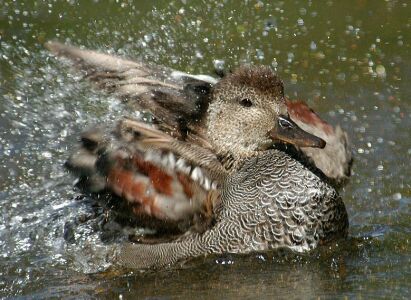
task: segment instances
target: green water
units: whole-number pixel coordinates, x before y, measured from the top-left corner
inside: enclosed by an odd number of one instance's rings
[[[411,186],[411,86],[408,82],[411,74],[411,2],[403,1],[204,1],[0,1],[0,297],[35,298],[62,297],[85,298],[132,298],[137,297],[194,298],[408,298],[411,292]],[[104,212],[73,187],[73,179],[62,166],[82,130],[97,123],[110,122],[123,113],[121,104],[114,97],[95,90],[67,65],[49,56],[42,44],[50,38],[124,56],[146,60],[184,71],[212,73],[214,61],[223,61],[227,70],[245,62],[269,65],[284,79],[287,96],[296,99],[304,99],[329,122],[341,124],[351,138],[355,158],[353,177],[342,192],[350,218],[350,238],[342,243],[318,249],[306,256],[280,252],[260,255],[211,257],[198,259],[176,269],[149,273],[106,272],[110,259],[104,256],[105,243],[96,223],[78,222],[81,217],[97,220]],[[66,238],[70,228],[74,228],[73,240]]]

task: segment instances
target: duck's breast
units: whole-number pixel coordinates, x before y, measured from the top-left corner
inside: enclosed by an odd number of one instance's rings
[[[285,246],[300,252],[315,248],[319,241],[328,239],[338,236],[345,235],[348,224],[346,210],[341,198],[333,188],[297,161],[281,151],[271,150],[246,160],[242,167],[230,177],[223,190],[219,218],[223,222],[233,222],[237,225],[238,236],[242,236],[244,242],[242,246],[251,250],[260,250]]]

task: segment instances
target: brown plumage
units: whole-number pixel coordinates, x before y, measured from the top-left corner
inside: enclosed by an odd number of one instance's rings
[[[194,76],[160,67],[139,63],[56,43],[46,44],[53,53],[71,58],[81,68],[87,70],[87,77],[109,92],[114,92],[124,99],[129,109],[150,111],[155,121],[150,125],[137,120],[124,118],[113,130],[93,130],[83,135],[81,147],[68,159],[67,166],[81,177],[92,191],[107,189],[126,200],[137,216],[143,215],[165,221],[166,226],[184,224],[197,225],[200,219],[207,226],[198,226],[174,243],[149,246],[126,246],[119,255],[119,261],[133,267],[161,266],[188,257],[207,253],[246,252],[286,246],[299,251],[311,250],[318,242],[345,235],[348,223],[344,205],[334,190],[325,181],[325,177],[319,169],[313,170],[317,176],[298,162],[296,158],[322,170],[328,176],[337,181],[349,174],[349,165],[332,169],[324,161],[336,161],[328,147],[339,148],[344,158],[340,162],[351,161],[345,133],[334,129],[319,118],[303,104],[293,104],[285,100],[282,81],[267,67],[243,66],[218,81],[210,77]],[[280,142],[286,142],[296,149],[297,154],[292,158],[282,151],[272,150]],[[316,134],[330,142],[330,146]],[[137,261],[130,256],[143,258]],[[301,130],[297,124],[308,129]],[[334,139],[335,132],[341,135]]]
[[[257,91],[262,94],[273,95],[284,96],[284,90],[283,83],[276,74],[274,74],[270,68],[266,66],[260,66],[257,68],[252,68],[244,66],[234,70],[236,71],[230,74],[230,81],[220,84],[218,88],[223,89],[229,88],[228,85],[235,85],[239,87],[247,86]]]

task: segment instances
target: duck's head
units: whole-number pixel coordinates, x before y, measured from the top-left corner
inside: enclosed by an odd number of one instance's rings
[[[207,128],[207,134],[219,154],[230,153],[234,158],[238,158],[251,155],[257,151],[265,150],[277,142],[283,142],[293,144],[300,147],[325,147],[325,141],[304,131],[295,124],[289,117],[284,97],[284,89],[282,81],[267,67],[259,66],[244,66],[239,68],[219,81],[213,89],[212,98],[208,109]]]

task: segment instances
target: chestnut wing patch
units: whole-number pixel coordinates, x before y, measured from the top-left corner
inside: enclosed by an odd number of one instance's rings
[[[142,152],[135,149],[132,154],[127,155],[122,151],[115,152],[108,156],[102,156],[103,161],[99,161],[98,165],[111,164],[101,169],[105,170],[107,179],[107,187],[115,194],[126,199],[137,215],[144,214],[163,220],[178,221],[191,218],[194,215],[203,211],[206,204],[209,192],[216,187],[211,184],[203,184],[210,181],[202,170],[197,167],[192,167],[185,162],[182,158],[177,158],[173,153],[156,150],[150,150]]]

